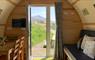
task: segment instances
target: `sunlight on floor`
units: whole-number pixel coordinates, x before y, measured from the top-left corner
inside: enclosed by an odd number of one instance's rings
[[[53,58],[34,58],[31,60],[53,60]]]

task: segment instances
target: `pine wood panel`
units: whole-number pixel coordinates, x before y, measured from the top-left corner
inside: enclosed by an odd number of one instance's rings
[[[11,0],[5,0],[12,4],[16,6],[17,4]]]
[[[63,8],[68,8],[69,10],[74,8],[73,7],[70,3],[69,5],[69,1],[68,3],[67,0],[64,0],[63,3]]]
[[[81,20],[79,16],[75,10],[72,6],[72,5],[69,4],[67,0],[64,0],[65,6],[63,3],[63,8],[67,8],[65,9],[63,9],[63,16],[64,20],[62,20],[63,24],[62,26],[63,30],[63,36],[64,44],[73,44],[77,43],[77,42],[79,38],[80,31],[82,28],[82,24]],[[71,5],[67,7],[66,6],[66,5]],[[66,9],[67,9],[67,10],[66,11]]]
[[[56,2],[58,0],[30,0],[30,3],[35,4],[51,4]]]

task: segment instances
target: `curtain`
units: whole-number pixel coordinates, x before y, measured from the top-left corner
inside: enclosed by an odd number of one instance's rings
[[[62,24],[63,16],[62,12],[63,14],[62,6],[62,2],[58,2],[55,4],[56,18],[57,29],[56,34],[56,42],[55,51],[55,55],[54,60],[64,60],[64,55],[63,57],[64,53],[63,41],[62,32]]]

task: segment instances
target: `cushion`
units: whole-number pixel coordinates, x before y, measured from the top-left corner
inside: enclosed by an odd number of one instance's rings
[[[95,37],[92,37],[85,35],[83,38],[81,45],[81,49],[84,49],[85,43],[86,41],[91,40],[95,40]]]
[[[77,43],[77,49],[80,50],[81,50],[81,46],[82,40],[84,38],[80,38]]]
[[[91,40],[89,40],[85,42],[85,47],[84,45],[83,53],[90,57],[90,58],[94,59],[95,55],[95,41]]]
[[[87,36],[95,37],[95,30],[81,30],[80,33],[80,38],[83,37],[85,36],[83,35],[89,35]]]

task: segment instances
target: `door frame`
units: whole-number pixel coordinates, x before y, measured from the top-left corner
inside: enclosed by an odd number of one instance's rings
[[[50,51],[51,47],[50,38],[50,7],[52,6],[56,6],[53,4],[32,4],[28,6],[28,25],[29,23],[29,21],[31,22],[31,17],[30,18],[31,14],[31,9],[32,5],[34,7],[41,7],[45,6],[46,8],[46,42],[47,46],[46,51],[46,57],[50,57]],[[32,43],[31,38],[31,25],[32,25],[30,22],[30,26],[29,24],[28,27],[29,31],[28,33],[29,35],[28,40],[29,38],[28,42],[28,46],[29,56],[32,56],[32,50],[31,52],[32,46],[32,45],[31,41]],[[30,16],[29,17],[29,15],[30,15]]]

